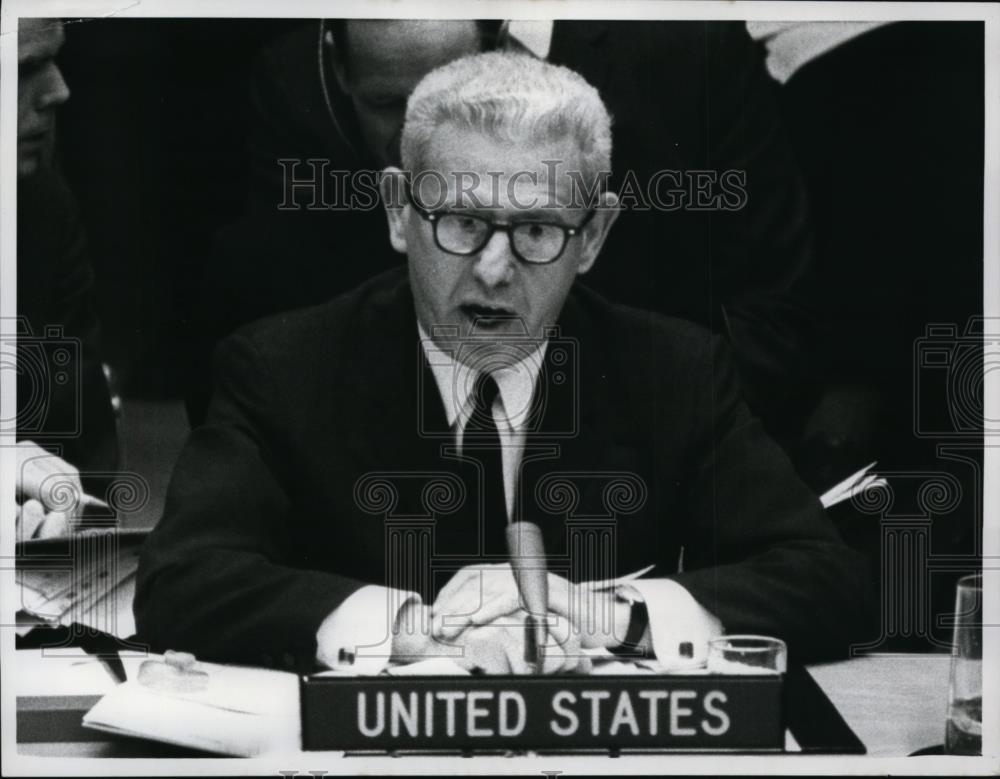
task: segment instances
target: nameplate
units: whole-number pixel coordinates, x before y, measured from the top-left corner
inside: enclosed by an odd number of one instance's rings
[[[304,750],[483,750],[568,749],[779,750],[785,747],[780,676],[641,676],[313,677],[301,677],[302,738]]]

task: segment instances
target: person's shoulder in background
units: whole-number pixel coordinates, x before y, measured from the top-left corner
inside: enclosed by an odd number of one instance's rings
[[[250,340],[264,356],[292,371],[307,371],[310,364],[317,360],[327,363],[340,363],[346,370],[348,359],[378,360],[381,346],[404,339],[407,333],[416,333],[416,318],[405,268],[399,267],[382,273],[349,291],[321,304],[278,313],[242,326],[220,344],[220,348],[231,339]]]
[[[58,171],[42,166],[34,173],[18,180],[17,310],[23,335],[18,344],[19,381],[18,437],[61,445],[62,456],[81,471],[111,471],[118,466],[119,451],[116,422],[109,384],[101,361],[100,326],[96,298],[94,272],[87,254],[86,238],[75,197]],[[50,382],[42,372],[48,368],[56,369]],[[49,358],[62,361],[57,365],[48,365]],[[61,383],[56,375],[67,376]]]

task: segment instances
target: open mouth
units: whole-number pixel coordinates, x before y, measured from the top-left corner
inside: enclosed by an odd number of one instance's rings
[[[52,129],[51,125],[46,124],[41,126],[36,126],[26,130],[19,131],[18,141],[37,141],[44,140],[50,133]]]
[[[497,327],[517,316],[511,309],[473,303],[467,303],[460,307],[464,315],[473,321],[477,327]]]
[[[33,133],[26,134],[18,138],[18,145],[23,149],[35,149],[45,144],[49,134],[47,130]]]

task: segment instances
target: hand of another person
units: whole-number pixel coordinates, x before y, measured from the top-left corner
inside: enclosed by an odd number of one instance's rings
[[[70,521],[66,512],[60,511],[45,512],[44,507],[39,501],[31,499],[15,507],[15,537],[18,541],[36,538],[52,538],[64,535],[69,532]]]
[[[70,525],[82,509],[83,492],[78,469],[61,458],[46,451],[32,441],[19,441],[16,446],[15,497],[18,505],[15,514],[15,523],[19,540],[56,537],[67,533]]]

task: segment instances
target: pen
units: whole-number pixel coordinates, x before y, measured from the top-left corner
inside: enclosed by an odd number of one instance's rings
[[[537,675],[542,672],[544,661],[544,618],[548,611],[548,583],[545,554],[541,531],[537,525],[529,522],[514,522],[507,525],[506,536],[511,565],[522,603],[528,615],[525,621],[525,660]]]
[[[525,636],[524,659],[536,672],[539,667],[539,647],[537,639],[537,624],[535,618],[529,613],[525,620]]]
[[[94,496],[85,493],[80,496],[80,503],[81,507],[92,507],[102,509],[109,509],[110,507],[106,502]]]

